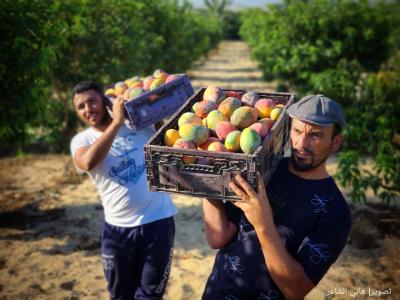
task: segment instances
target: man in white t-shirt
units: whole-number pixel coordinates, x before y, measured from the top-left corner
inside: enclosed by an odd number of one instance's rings
[[[148,192],[145,171],[144,145],[154,132],[153,128],[147,128],[137,131],[125,124],[123,100],[117,97],[113,104],[113,118],[111,118],[105,106],[103,90],[97,83],[88,81],[77,84],[73,90],[73,105],[79,119],[89,127],[75,136],[71,141],[70,148],[74,163],[78,171],[87,173],[98,190],[103,205],[105,218],[102,236],[102,253],[104,273],[107,280],[111,299],[161,299],[164,293],[169,276],[172,258],[175,227],[173,216],[177,211],[168,194]]]

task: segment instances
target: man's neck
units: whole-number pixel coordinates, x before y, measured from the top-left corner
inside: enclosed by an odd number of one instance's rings
[[[111,117],[107,117],[102,123],[102,124],[95,126],[91,127],[98,131],[103,132],[106,130],[111,123],[112,121]]]
[[[329,177],[330,176],[326,168],[326,162],[323,163],[317,167],[317,168],[306,171],[299,171],[294,168],[292,161],[292,159],[289,159],[288,166],[289,171],[293,174],[299,177],[304,179],[315,180],[324,179]]]

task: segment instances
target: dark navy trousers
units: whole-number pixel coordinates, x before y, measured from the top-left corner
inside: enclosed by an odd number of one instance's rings
[[[172,259],[174,238],[175,234],[175,225],[173,217],[163,219],[143,225],[130,228],[114,226],[104,222],[102,238],[102,256],[104,273],[108,283],[108,290],[110,294],[110,299],[153,299],[162,299],[169,277]]]

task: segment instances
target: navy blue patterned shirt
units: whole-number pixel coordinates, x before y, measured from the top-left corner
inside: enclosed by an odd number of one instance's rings
[[[310,280],[316,285],[339,255],[345,245],[351,226],[351,216],[349,208],[342,194],[331,177],[319,180],[311,180],[303,179],[288,171],[288,158],[283,158],[272,179],[266,189],[273,212],[275,225],[288,251],[303,267]],[[227,246],[219,251],[211,274],[208,280],[204,294],[202,299],[226,299],[230,300],[255,299],[285,299],[269,274],[259,242],[253,227],[246,218],[243,212],[228,201],[225,205],[230,221],[238,226],[239,232],[236,238]]]

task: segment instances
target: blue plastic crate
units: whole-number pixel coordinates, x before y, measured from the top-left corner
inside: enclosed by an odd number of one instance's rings
[[[174,114],[194,93],[194,91],[189,79],[186,74],[178,74],[178,78],[175,79],[141,95],[125,102],[126,115],[130,123],[136,130],[140,130]]]

